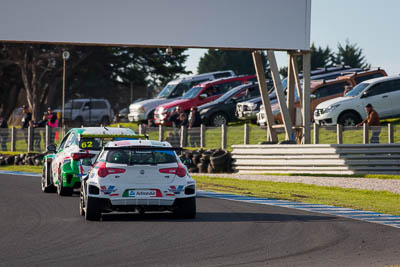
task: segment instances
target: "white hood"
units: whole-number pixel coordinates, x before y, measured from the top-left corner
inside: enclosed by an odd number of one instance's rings
[[[340,97],[331,99],[323,102],[319,104],[316,108],[317,109],[323,109],[335,104],[344,104],[346,102],[351,101],[355,98],[354,97],[350,97],[346,96],[347,97]]]
[[[176,100],[177,99],[169,99],[161,98],[158,98],[154,99],[149,99],[141,101],[137,103],[132,104],[128,107],[131,109],[138,109],[142,107],[143,107],[147,110],[149,109],[153,109],[159,105]]]

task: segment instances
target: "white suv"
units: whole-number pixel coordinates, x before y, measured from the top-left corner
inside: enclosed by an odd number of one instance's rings
[[[361,83],[356,86],[343,97],[333,99],[323,102],[316,107],[314,114],[314,118],[315,122],[321,125],[332,125],[341,124],[345,126],[352,126],[362,121],[366,116],[365,106],[370,103],[378,113],[380,118],[385,118],[394,117],[400,115],[400,76],[389,76],[368,80]]]
[[[180,97],[190,89],[194,86],[200,83],[211,80],[222,78],[235,76],[234,72],[230,70],[221,71],[189,76],[174,80],[169,82],[155,98],[151,99],[144,100],[130,105],[129,108],[128,120],[131,122],[136,121],[146,121],[149,119],[153,119],[154,113],[157,106],[173,101]]]

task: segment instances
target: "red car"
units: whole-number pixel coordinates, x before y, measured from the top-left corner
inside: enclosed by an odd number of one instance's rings
[[[227,78],[219,79],[199,84],[192,88],[188,91],[178,100],[158,106],[155,111],[154,116],[154,123],[158,125],[159,124],[170,125],[173,123],[168,122],[168,118],[171,113],[175,110],[177,106],[181,107],[182,111],[189,112],[190,108],[199,106],[215,100],[231,89],[236,87],[247,82],[256,81],[256,75],[252,75],[248,76],[240,76],[231,78]]]

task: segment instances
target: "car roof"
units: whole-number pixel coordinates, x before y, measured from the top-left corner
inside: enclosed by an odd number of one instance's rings
[[[242,80],[246,78],[251,79],[253,77],[257,77],[254,75],[241,75],[243,76],[238,76],[216,79],[211,81],[207,81],[199,84],[194,87],[205,87],[211,85],[212,85],[225,81],[229,81]]]
[[[355,72],[349,71],[351,72],[346,72],[346,71],[342,73],[342,75],[338,77],[338,79],[342,79],[348,77],[353,77],[361,75],[368,73],[377,73],[381,72],[382,73],[386,73],[383,69],[379,68],[375,69],[365,69],[361,71]]]
[[[103,98],[81,98],[79,99],[72,99],[67,102],[80,102],[95,101],[109,101]]]
[[[130,147],[134,146],[143,147],[161,147],[159,148],[166,147],[172,147],[170,143],[165,141],[147,140],[122,140],[120,141],[111,141],[107,143],[105,147],[111,147],[109,148],[118,147]]]
[[[172,85],[180,83],[182,81],[189,80],[193,80],[191,79],[197,78],[201,79],[202,77],[206,77],[211,75],[223,73],[229,72],[234,75],[228,77],[235,77],[234,74],[235,73],[231,70],[224,70],[222,71],[218,71],[205,73],[194,75],[190,75],[181,77],[174,80],[172,80],[169,82],[167,83]]]
[[[105,127],[85,127],[83,128],[73,128],[69,131],[71,132],[75,132],[79,134],[83,134],[102,135],[131,135],[136,133],[131,129],[129,128]]]
[[[310,87],[312,88],[319,87],[319,86],[327,84],[327,85],[337,83],[347,81],[345,80],[350,80],[350,77],[344,76],[342,78],[338,79],[334,79],[326,80],[322,79],[318,80],[311,80],[310,83]]]
[[[394,80],[400,79],[400,76],[396,75],[391,75],[393,76],[387,76],[375,78],[364,81],[361,83],[367,83],[369,84],[381,82],[383,81]]]

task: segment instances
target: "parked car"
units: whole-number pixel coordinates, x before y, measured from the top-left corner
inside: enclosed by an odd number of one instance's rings
[[[235,115],[236,105],[238,102],[245,101],[251,99],[260,95],[260,91],[257,83],[248,83],[237,87],[232,89],[226,93],[216,100],[206,104],[200,106],[198,109],[203,122],[206,125],[215,126],[219,126],[223,124],[227,124],[229,122],[238,121]]]
[[[319,68],[311,71],[311,80],[316,80],[323,79],[327,80],[334,79],[344,74],[344,70],[347,73],[352,73],[362,71],[362,68],[352,68],[348,66],[339,66],[337,67],[331,67]],[[237,104],[236,111],[236,115],[239,120],[248,120],[257,121],[257,114],[260,110],[262,103],[261,97],[257,97],[259,98],[252,99],[248,101],[242,102]],[[276,99],[276,94],[273,88],[270,93],[270,100],[272,101]],[[287,78],[282,80],[282,87],[285,91],[286,95],[287,83]],[[300,73],[298,78],[302,78],[302,73]]]
[[[327,100],[343,96],[344,92],[344,87],[347,85],[351,86],[355,86],[358,81],[370,78],[386,76],[387,75],[385,71],[381,69],[374,70],[367,70],[359,72],[348,72],[334,80],[323,80],[311,81],[310,96],[310,111],[311,119],[317,105]],[[279,124],[284,123],[281,116],[279,104],[275,102],[275,104],[271,106],[275,121]],[[257,116],[257,122],[261,125],[266,125],[265,115],[265,111],[260,111]],[[299,107],[300,105],[297,94],[296,92],[295,101],[295,108]]]
[[[117,115],[118,116],[117,119],[118,122],[127,122],[128,120],[129,109],[128,108],[124,108],[120,110],[119,111]]]
[[[113,112],[110,104],[108,100],[104,99],[95,99],[87,98],[85,99],[78,99],[70,100],[66,102],[64,107],[65,111],[64,119],[66,123],[73,123],[78,126],[85,125],[85,126],[92,125],[100,125],[98,124],[108,125],[111,121],[113,117]],[[53,111],[55,112],[62,112],[61,108]]]
[[[44,158],[44,162],[41,182],[42,192],[53,192],[56,188],[59,195],[71,195],[74,188],[79,188],[81,183],[81,177],[88,172],[92,165],[92,160],[101,150],[104,138],[138,138],[142,136],[136,135],[134,131],[128,128],[96,127],[88,127],[86,128],[74,128],[69,131],[62,140],[57,149],[55,145],[48,146],[49,153]]]
[[[149,119],[153,119],[154,113],[155,108],[160,105],[173,101],[185,94],[189,89],[198,84],[207,81],[227,77],[231,77],[236,76],[234,72],[230,70],[223,71],[213,72],[196,75],[189,76],[171,81],[167,84],[157,96],[156,98],[144,100],[136,103],[132,103],[129,107],[129,113],[128,118],[130,122],[137,121],[146,121]]]
[[[143,213],[147,211],[171,211],[180,218],[196,218],[196,184],[179,158],[169,143],[148,140],[142,141],[131,141],[118,141],[108,143],[101,152],[94,166],[83,180],[80,196],[80,213],[87,220],[100,220],[102,213],[117,211],[127,212],[136,211]]]
[[[181,107],[182,111],[188,112],[191,107],[197,107],[215,100],[231,89],[236,87],[247,82],[256,81],[256,75],[251,75],[249,76],[241,76],[229,78],[219,79],[212,81],[206,82],[198,85],[190,89],[181,99],[165,104],[158,106],[155,111],[155,116],[154,120],[155,124],[160,124],[171,125],[172,123],[168,122],[168,118],[170,114],[174,111],[177,106]]]
[[[398,117],[400,114],[400,90],[400,76],[391,76],[389,77],[382,77],[364,81],[360,83],[344,96],[326,101],[318,105],[315,110],[314,115],[315,122],[321,125],[332,125],[341,124],[345,126],[350,126],[358,124],[367,115],[364,108],[367,104],[371,104],[377,112],[381,119],[393,117]]]

